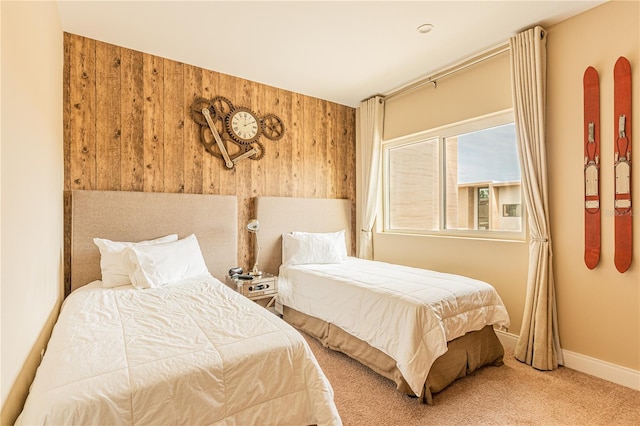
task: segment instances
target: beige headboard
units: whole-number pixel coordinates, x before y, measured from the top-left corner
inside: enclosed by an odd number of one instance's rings
[[[104,238],[116,241],[137,241],[154,238],[177,232],[179,239],[195,233],[209,271],[217,278],[223,280],[229,268],[237,264],[237,201],[235,196],[115,191],[96,191],[72,190],[71,195],[70,289],[71,291],[101,277],[99,251],[93,242],[94,237]]]
[[[255,202],[256,216],[260,224],[259,239],[261,248],[259,262],[260,269],[272,274],[277,274],[282,260],[282,234],[295,231],[308,232],[333,232],[345,229],[347,251],[351,256],[353,252],[352,244],[351,203],[346,199],[306,198],[278,197],[256,197]]]

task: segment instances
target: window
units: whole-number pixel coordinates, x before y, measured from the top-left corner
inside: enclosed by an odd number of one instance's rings
[[[478,187],[477,202],[477,215],[476,229],[485,230],[490,229],[489,202],[489,187]]]
[[[522,238],[521,182],[514,123],[511,112],[502,112],[392,141],[385,142],[383,146],[384,218],[384,232],[439,233],[461,235]]]
[[[506,217],[519,217],[521,216],[520,209],[520,204],[503,204],[503,216]]]

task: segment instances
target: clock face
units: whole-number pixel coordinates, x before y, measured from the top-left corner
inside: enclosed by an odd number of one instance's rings
[[[227,121],[227,125],[230,135],[236,140],[241,143],[250,143],[256,140],[260,136],[262,128],[261,129],[261,124],[255,114],[247,108],[237,108],[229,114]]]

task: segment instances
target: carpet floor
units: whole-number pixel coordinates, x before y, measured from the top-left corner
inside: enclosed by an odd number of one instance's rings
[[[505,365],[498,367],[484,367],[467,377],[458,380],[441,392],[434,395],[434,405],[428,406],[397,391],[394,383],[341,353],[324,348],[318,341],[303,333],[334,390],[336,406],[345,425],[556,425],[640,425],[640,392],[563,367],[551,372],[541,372],[516,360],[510,350],[505,352]]]

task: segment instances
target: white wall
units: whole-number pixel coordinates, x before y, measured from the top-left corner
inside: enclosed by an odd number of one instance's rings
[[[1,368],[0,378],[2,405],[2,424],[12,423],[22,404],[39,358],[39,354],[50,331],[52,320],[57,314],[63,291],[63,128],[62,106],[63,36],[56,2],[2,1],[1,6],[1,170],[1,252],[0,298],[1,332]]]

